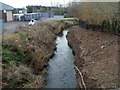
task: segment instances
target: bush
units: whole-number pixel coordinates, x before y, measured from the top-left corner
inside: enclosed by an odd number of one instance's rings
[[[79,21],[84,22],[85,22],[86,26],[85,24],[86,28],[88,28],[92,27],[93,30],[98,29],[98,27],[103,30],[103,29],[107,29],[108,33],[110,29],[111,31],[112,29],[112,32],[119,34],[120,31],[119,28],[120,30],[119,25],[120,27],[119,22],[119,11],[118,13],[119,3],[117,2],[82,2],[76,3],[74,2],[70,4],[70,6],[69,10],[71,10],[70,14],[71,14],[75,17],[79,18]]]

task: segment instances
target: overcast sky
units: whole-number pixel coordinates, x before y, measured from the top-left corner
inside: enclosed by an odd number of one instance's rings
[[[103,1],[107,2],[114,1],[112,2],[118,1],[120,0],[4,0],[0,0],[0,2],[2,2],[9,5],[14,6],[12,7],[17,8],[26,7],[28,5],[40,5],[47,6],[51,6],[51,1],[52,1],[52,4],[53,6],[59,4],[57,3],[62,4],[67,4],[72,1],[82,1],[80,2],[87,1],[97,2],[95,1],[100,2],[105,2]]]
[[[6,4],[10,5],[16,8],[19,8],[24,7],[28,5],[40,5],[47,6],[51,6],[51,1],[52,1],[52,5],[57,5],[58,3],[62,4],[66,4],[70,1],[72,0],[1,0],[0,1],[1,2],[2,2]]]

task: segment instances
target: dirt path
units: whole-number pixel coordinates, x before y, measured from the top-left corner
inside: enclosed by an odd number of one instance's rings
[[[85,82],[87,86],[87,88],[93,87],[94,88],[99,88],[97,87],[104,88],[117,88],[119,84],[118,79],[118,36],[110,34],[104,32],[100,32],[96,31],[86,30],[77,26],[73,26],[70,30],[69,34],[68,35],[69,42],[73,49],[75,53],[75,63],[77,66],[81,71],[84,77]],[[78,81],[80,81],[79,75],[78,77]]]

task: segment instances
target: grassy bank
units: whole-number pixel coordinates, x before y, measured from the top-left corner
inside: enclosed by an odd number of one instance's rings
[[[3,37],[3,47],[2,52],[1,52],[3,56],[2,63],[3,70],[2,73],[2,82],[3,82],[9,85],[3,85],[4,88],[19,88],[17,87],[26,88],[42,88],[44,85],[44,77],[46,73],[46,69],[48,61],[53,53],[54,49],[56,45],[54,41],[57,34],[65,27],[63,24],[59,24],[55,22],[50,22],[52,23],[39,23],[33,26],[26,28],[21,28],[21,29],[4,36]]]
[[[73,22],[73,25],[78,24],[78,19],[65,19],[61,20],[54,20],[54,22],[60,23]]]

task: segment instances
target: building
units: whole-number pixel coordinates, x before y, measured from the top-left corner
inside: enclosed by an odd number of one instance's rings
[[[14,8],[13,7],[8,5],[1,2],[0,3],[1,8],[2,16],[3,21],[8,22],[9,21],[13,21],[13,10]]]
[[[13,14],[14,20],[15,21],[24,21],[24,14]]]
[[[14,8],[13,13],[14,14],[23,14],[27,13],[27,10],[24,8]]]
[[[2,23],[5,22],[13,21],[13,10],[14,8],[12,6],[5,4],[1,2],[0,3],[0,28],[1,30],[3,26]]]
[[[13,16],[15,21],[23,21],[24,19],[24,14],[28,13],[27,12],[27,9],[25,8],[14,8],[13,12]]]
[[[32,19],[38,20],[42,18],[49,18],[54,16],[54,13],[48,12],[42,12],[40,13],[30,13],[24,14],[24,20],[26,21],[30,21]]]

